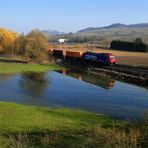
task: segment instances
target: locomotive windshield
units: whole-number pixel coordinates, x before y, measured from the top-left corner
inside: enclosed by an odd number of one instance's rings
[[[115,60],[115,56],[110,56],[110,58],[111,60]]]

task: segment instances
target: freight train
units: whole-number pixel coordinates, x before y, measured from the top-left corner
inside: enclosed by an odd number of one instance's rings
[[[54,56],[54,57],[63,59],[67,60],[71,60],[72,59],[82,61],[88,63],[102,64],[107,65],[116,64],[116,60],[115,56],[109,53],[100,53],[90,52],[74,51],[69,50],[55,49],[49,49],[49,53]]]

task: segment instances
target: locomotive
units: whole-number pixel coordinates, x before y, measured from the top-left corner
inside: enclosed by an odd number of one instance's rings
[[[82,59],[86,61],[96,62],[102,64],[110,65],[111,64],[116,64],[116,60],[115,56],[109,53],[100,53],[88,52],[84,52],[82,56]]]
[[[75,60],[77,60],[82,61],[88,63],[86,62],[92,63],[90,62],[94,63],[99,64],[109,65],[116,64],[116,60],[115,56],[110,53],[101,53],[89,52],[85,51],[87,52],[77,51],[66,50],[60,49],[49,49],[49,53],[55,57],[57,58],[72,60],[70,59]]]

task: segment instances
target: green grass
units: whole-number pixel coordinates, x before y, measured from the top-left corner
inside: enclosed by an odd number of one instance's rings
[[[16,103],[10,103],[0,102],[0,148],[1,146],[5,147],[7,145],[8,147],[13,144],[24,143],[22,142],[26,141],[25,145],[38,145],[43,146],[48,145],[59,146],[63,145],[64,146],[78,146],[84,145],[89,143],[96,144],[92,141],[96,139],[95,138],[96,130],[101,130],[103,135],[106,129],[105,133],[112,132],[109,130],[114,128],[121,129],[126,126],[126,122],[115,120],[112,119],[99,114],[95,114],[83,111],[77,110],[68,109],[54,108],[49,108],[33,106],[14,104]],[[98,137],[96,141],[97,143],[99,137]],[[103,140],[101,135],[101,141]],[[31,143],[33,139],[34,143]],[[28,140],[26,140],[29,139],[29,143]],[[16,145],[13,146],[16,147]]]
[[[56,108],[48,108],[33,106],[20,105],[13,103],[8,103],[0,102],[0,131],[3,132],[17,132],[24,131],[37,132],[41,132],[45,130],[62,131],[70,131],[82,129],[88,129],[96,126],[99,125],[102,127],[122,127],[124,122],[112,120],[111,118],[106,117],[102,115],[95,114],[77,110],[66,109]]]
[[[79,148],[91,147],[93,148],[98,147],[113,148],[127,148],[125,147],[131,148],[148,147],[148,142],[147,138],[148,136],[148,123],[147,121],[140,126],[136,126],[134,124],[130,124],[124,121],[114,120],[110,118],[100,114],[96,114],[79,110],[70,109],[54,108],[41,107],[26,105],[21,105],[13,103],[0,102],[0,147],[3,148],[9,147],[14,148],[43,147],[54,147],[63,148],[67,147],[72,148],[78,147]]]
[[[23,63],[21,62],[26,62],[21,59],[8,57],[0,57],[0,74],[5,74],[16,73],[31,72],[42,72],[52,70],[60,70],[65,68],[61,66],[60,66],[56,64],[31,64]]]
[[[51,70],[59,70],[65,68],[60,66],[59,66],[55,64],[42,65],[38,64],[28,64],[12,63],[1,63],[0,61],[0,74],[6,74],[13,73],[17,73],[30,72],[28,71],[33,72],[41,72]]]

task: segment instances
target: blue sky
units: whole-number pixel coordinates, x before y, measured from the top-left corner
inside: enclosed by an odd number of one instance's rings
[[[65,32],[74,32],[79,30],[85,28],[93,26],[94,27],[98,27],[112,24],[113,23],[123,23],[130,24],[148,22],[148,0],[0,0],[0,27],[5,27],[14,30],[18,32],[27,32],[31,30],[36,28],[43,29],[53,29]]]

